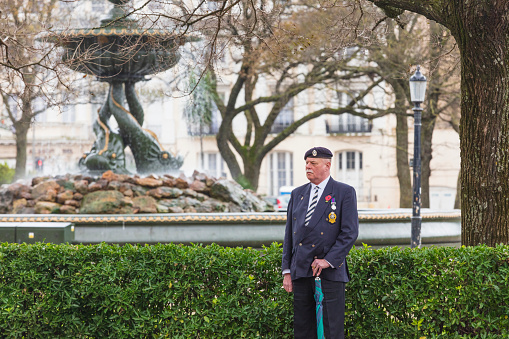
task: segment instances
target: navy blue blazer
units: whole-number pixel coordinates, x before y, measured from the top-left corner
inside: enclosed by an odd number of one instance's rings
[[[293,190],[288,204],[286,228],[283,247],[282,270],[290,269],[292,280],[304,277],[313,277],[311,264],[315,258],[327,260],[334,268],[327,268],[321,271],[320,277],[327,280],[346,282],[350,280],[346,259],[347,255],[357,239],[359,225],[357,208],[356,193],[354,188],[346,184],[336,181],[331,177],[324,190],[318,202],[308,226],[303,225],[308,206],[312,184],[308,183]],[[336,210],[332,208],[333,197],[336,203]]]

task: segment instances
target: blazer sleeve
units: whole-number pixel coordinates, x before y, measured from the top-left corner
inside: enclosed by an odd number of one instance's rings
[[[292,209],[294,198],[294,192],[292,192],[287,208],[287,218],[285,230],[285,234],[283,244],[282,268],[281,270],[290,269],[291,260],[293,247],[293,231],[292,233],[293,227],[293,216],[292,212],[293,208]]]
[[[358,232],[359,226],[357,206],[356,193],[353,187],[348,186],[348,190],[345,195],[341,203],[341,210],[340,231],[333,246],[331,248],[326,255],[324,259],[328,261],[333,267],[337,268],[341,267],[349,252],[353,246],[358,236]]]

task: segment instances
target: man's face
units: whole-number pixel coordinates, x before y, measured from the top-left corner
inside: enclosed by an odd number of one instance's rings
[[[330,174],[331,163],[330,159],[318,158],[309,158],[309,156],[306,160],[306,175],[309,181],[316,185],[317,185],[327,178]]]

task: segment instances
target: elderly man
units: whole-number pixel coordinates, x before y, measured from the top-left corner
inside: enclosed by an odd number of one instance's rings
[[[304,156],[306,163],[306,175],[310,182],[293,190],[288,206],[286,228],[283,247],[282,269],[284,277],[283,286],[287,292],[293,292],[294,306],[294,338],[308,339],[317,337],[316,310],[314,295],[315,277],[320,277],[324,296],[323,305],[323,321],[325,338],[329,339],[344,338],[345,283],[350,280],[346,258],[358,235],[358,218],[355,188],[330,178],[332,152],[325,147],[314,147],[306,152]]]

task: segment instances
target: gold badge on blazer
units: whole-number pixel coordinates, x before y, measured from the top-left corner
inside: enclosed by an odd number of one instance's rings
[[[336,215],[334,212],[330,212],[328,216],[328,219],[330,223],[335,223],[336,221],[337,216]]]

